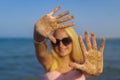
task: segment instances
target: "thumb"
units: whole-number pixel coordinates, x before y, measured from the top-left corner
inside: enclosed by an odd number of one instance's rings
[[[54,36],[50,35],[47,37],[54,43],[56,43],[56,40]]]
[[[70,65],[69,66],[73,68],[81,70],[85,70],[86,68],[86,66],[82,64],[74,63],[70,63]]]
[[[81,64],[74,63],[70,63],[69,66],[75,68],[79,68],[79,65]]]

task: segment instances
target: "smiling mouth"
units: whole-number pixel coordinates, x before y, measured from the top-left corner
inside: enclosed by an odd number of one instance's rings
[[[67,49],[63,48],[60,48],[59,51],[61,52],[63,52]]]

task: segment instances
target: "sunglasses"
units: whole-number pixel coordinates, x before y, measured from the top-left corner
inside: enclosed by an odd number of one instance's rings
[[[72,41],[73,40],[69,37],[65,37],[67,38],[63,38],[62,40],[56,39],[56,43],[51,42],[53,46],[53,47],[61,45],[60,44],[61,41],[65,46],[69,45]]]

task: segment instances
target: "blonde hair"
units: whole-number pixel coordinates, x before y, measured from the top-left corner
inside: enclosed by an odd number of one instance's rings
[[[83,63],[84,59],[83,61],[83,55],[81,51],[81,50],[78,39],[78,35],[77,34],[72,27],[67,28],[63,29],[68,33],[69,37],[71,37],[73,46],[72,48],[72,52],[70,56],[73,61],[79,63]],[[58,64],[59,66],[58,62],[60,58],[59,57],[53,48],[52,47],[51,52],[53,59],[53,63],[50,69],[50,71],[54,71],[56,68],[57,70]]]

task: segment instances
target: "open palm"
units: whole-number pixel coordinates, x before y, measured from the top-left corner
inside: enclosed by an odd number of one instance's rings
[[[86,42],[87,50],[85,47],[83,40],[81,36],[79,38],[81,48],[84,56],[85,62],[83,64],[73,63],[70,65],[73,67],[81,70],[89,75],[93,76],[100,75],[98,74],[102,73],[103,67],[103,54],[105,42],[105,40],[103,37],[102,42],[100,46],[100,49],[99,50],[97,49],[96,38],[94,33],[91,34],[92,41],[92,45],[89,38],[89,34],[86,30],[85,34]]]
[[[48,14],[45,15],[36,22],[35,27],[36,31],[43,36],[50,39],[51,41],[55,42],[55,40],[53,36],[51,35],[50,35],[52,31],[57,30],[55,29],[61,28],[70,27],[74,25],[74,22],[66,23],[67,24],[62,24],[60,23],[65,22],[74,18],[74,16],[73,15],[65,17],[64,16],[70,13],[68,12],[70,11],[66,11],[62,13],[57,15],[58,16],[52,16],[62,7],[59,6],[53,10]]]

